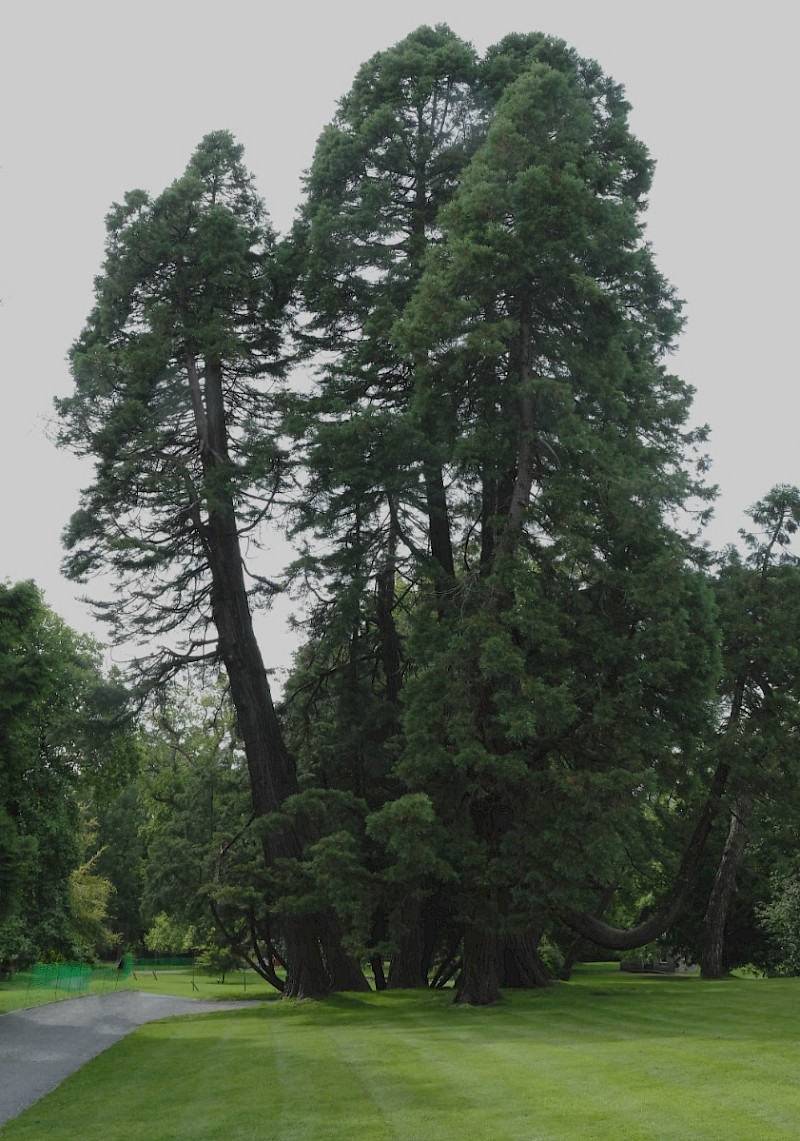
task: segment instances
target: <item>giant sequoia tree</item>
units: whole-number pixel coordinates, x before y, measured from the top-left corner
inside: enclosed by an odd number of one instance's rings
[[[296,417],[307,447],[308,485],[298,512],[299,528],[313,532],[316,541],[302,567],[328,584],[317,611],[326,629],[320,642],[350,641],[351,685],[372,657],[382,681],[387,727],[395,721],[403,668],[397,625],[397,575],[408,567],[409,542],[431,543],[444,577],[452,579],[453,563],[441,464],[434,430],[411,422],[407,413],[414,377],[414,365],[399,356],[392,334],[394,322],[412,297],[428,246],[436,239],[438,213],[451,196],[469,156],[476,61],[474,50],[445,27],[418,29],[398,45],[373,57],[361,68],[334,121],[323,131],[306,181],[308,193],[294,235],[299,249],[302,346],[311,357],[321,349],[327,353],[321,383]]]
[[[585,916],[634,865],[644,866],[679,816],[679,807],[712,791],[678,878],[687,884],[722,788],[699,742],[712,724],[716,648],[711,597],[691,544],[670,522],[702,489],[686,459],[701,437],[687,429],[691,392],[664,364],[681,326],[680,305],[656,267],[642,224],[653,164],[629,128],[623,89],[561,42],[542,35],[509,36],[478,60],[472,48],[441,26],[421,29],[366,63],[318,144],[297,225],[276,258],[275,240],[230,136],[206,137],[182,178],[155,200],[135,191],[109,217],[108,255],[92,317],[71,354],[77,394],[61,403],[64,442],[96,458],[96,477],[67,533],[72,576],[114,571],[119,595],[108,611],[123,637],[137,631],[169,639],[155,663],[156,677],[211,655],[227,669],[273,884],[271,903],[287,950],[291,995],[364,984],[338,940],[345,924],[351,945],[391,954],[389,985],[425,985],[437,955],[439,981],[457,972],[460,1002],[493,1002],[500,986],[542,982],[536,944],[559,921],[620,946],[652,937],[662,920],[623,935]],[[288,725],[301,780],[287,751],[252,628],[241,546],[280,499],[305,545],[293,571],[311,591],[310,634],[290,684]],[[315,379],[276,400],[283,295],[292,271],[296,346]],[[294,435],[294,494],[276,440]]]
[[[262,656],[254,634],[242,553],[243,534],[253,534],[269,508],[279,470],[270,387],[278,371],[281,321],[273,233],[231,135],[219,131],[204,138],[183,176],[156,199],[134,190],[109,214],[106,264],[96,284],[96,305],[71,355],[75,394],[59,403],[63,443],[95,458],[95,477],[67,531],[67,573],[80,581],[101,570],[113,574],[117,598],[106,610],[119,636],[171,637],[152,665],[158,677],[197,660],[218,659],[227,671],[249,768],[255,814],[275,813],[298,786],[276,718]],[[341,952],[333,918],[323,912],[283,914],[280,925],[289,963],[288,994],[322,994],[331,986],[363,986],[361,972]],[[306,838],[302,821],[264,838],[267,861],[300,858]]]
[[[429,245],[437,239],[439,210],[451,197],[474,146],[476,58],[474,50],[444,26],[420,29],[364,63],[333,121],[321,135],[307,179],[307,194],[294,235],[300,252],[300,301],[304,314],[302,345],[311,359],[320,348],[327,354],[317,387],[294,421],[303,430],[308,480],[297,516],[299,529],[312,536],[300,568],[314,581],[314,632],[293,688],[309,725],[322,722],[331,741],[308,760],[316,778],[353,790],[374,810],[404,791],[392,769],[400,737],[400,709],[407,666],[402,637],[418,551],[430,548],[442,591],[451,588],[454,571],[443,470],[437,433],[427,421],[416,422],[407,414],[415,380],[414,364],[399,355],[391,330],[413,295]],[[427,976],[421,947],[421,913],[414,895],[389,896],[375,922],[378,937],[387,929],[393,949],[389,985],[421,985]],[[379,853],[371,853],[371,869],[376,873],[383,863]]]
[[[630,859],[648,850],[647,799],[691,771],[694,736],[706,726],[714,661],[711,607],[687,545],[668,524],[665,512],[684,503],[693,486],[684,467],[689,392],[661,363],[680,326],[677,306],[644,241],[640,216],[652,171],[646,152],[627,130],[625,102],[599,70],[553,42],[540,43],[498,99],[486,136],[440,219],[442,234],[398,332],[411,353],[426,360],[419,370],[418,399],[450,411],[452,493],[465,520],[458,542],[466,569],[456,610],[430,628],[428,653],[408,706],[413,733],[405,765],[412,779],[430,783],[439,804],[446,796],[464,839],[460,863],[482,886],[460,904],[466,932],[459,995],[463,1001],[484,1001],[496,994],[493,982],[526,929],[535,933],[564,905],[586,904],[591,886],[613,882]],[[460,804],[444,789],[441,774],[448,766],[458,774]],[[459,715],[444,716],[456,678],[460,689]],[[449,695],[436,682],[444,673],[451,679]]]
[[[669,525],[669,513],[699,492],[684,459],[697,438],[685,428],[691,391],[663,367],[681,324],[679,306],[644,241],[642,217],[653,169],[645,148],[630,134],[623,92],[594,65],[547,36],[508,36],[478,65],[446,28],[423,29],[365,65],[314,156],[304,214],[306,328],[326,349],[309,432],[312,491],[303,514],[330,555],[322,573],[344,549],[352,556],[345,593],[340,558],[335,581],[351,605],[350,657],[324,658],[315,687],[307,667],[297,682],[315,695],[336,693],[332,678],[381,677],[397,708],[379,791],[390,796],[367,831],[396,851],[398,831],[385,832],[394,780],[398,827],[414,834],[408,813],[435,811],[444,841],[438,857],[446,883],[421,865],[401,878],[390,858],[384,874],[398,881],[391,934],[396,951],[416,956],[398,975],[418,981],[423,936],[409,937],[425,906],[461,924],[464,935],[459,995],[462,1001],[489,1001],[501,980],[535,980],[537,937],[559,909],[587,905],[656,841],[648,800],[704,771],[693,763],[696,734],[707,727],[715,658],[710,601],[687,542]]]

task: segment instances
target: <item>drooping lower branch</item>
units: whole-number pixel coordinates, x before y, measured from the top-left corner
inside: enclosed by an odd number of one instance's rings
[[[729,775],[729,766],[723,761],[717,765],[705,803],[685,853],[666,904],[654,916],[630,929],[616,928],[594,915],[572,911],[559,912],[559,918],[573,930],[600,946],[611,950],[628,950],[643,946],[662,935],[676,920],[695,881]]]
[[[269,962],[264,958],[259,949],[254,920],[251,914],[249,925],[249,929],[253,951],[253,956],[249,954],[241,937],[231,931],[222,918],[213,898],[209,898],[209,904],[213,919],[218,929],[234,953],[242,959],[261,977],[281,993],[284,991],[284,983],[276,973]]]
[[[559,972],[559,978],[563,981],[567,981],[571,978],[572,970],[587,942],[583,934],[577,934],[570,944],[564,956],[564,960]],[[610,903],[617,888],[617,884],[613,884],[604,889],[592,914],[596,919],[601,919]]]
[[[250,908],[249,916],[251,943],[263,977],[283,993],[285,983],[277,974],[274,968],[276,962],[285,967],[277,953],[270,934],[266,940],[267,957],[262,953],[260,941],[257,933],[254,908]]]

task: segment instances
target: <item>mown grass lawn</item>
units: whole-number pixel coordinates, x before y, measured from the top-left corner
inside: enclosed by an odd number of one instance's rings
[[[248,1010],[149,1024],[108,1050],[0,1131],[3,1141],[109,1141],[211,1141],[265,1138],[288,1141],[580,1141],[702,1141],[767,1141],[800,1136],[800,980],[733,979],[709,984],[694,978],[630,977],[608,967],[584,968],[573,981],[542,992],[509,993],[502,1005],[488,1009],[455,1008],[446,991],[337,996],[324,1003],[265,1002]]]

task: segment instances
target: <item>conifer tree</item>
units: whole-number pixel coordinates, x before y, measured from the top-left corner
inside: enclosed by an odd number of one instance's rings
[[[651,844],[646,799],[691,773],[696,736],[708,723],[715,656],[711,604],[689,544],[669,526],[669,512],[704,494],[685,457],[703,436],[686,429],[691,390],[663,366],[681,325],[680,305],[656,267],[641,224],[653,163],[628,126],[624,92],[595,65],[546,35],[509,36],[477,62],[446,28],[422,29],[366,65],[317,149],[300,228],[308,340],[328,353],[310,409],[318,417],[309,430],[311,482],[303,522],[328,543],[327,571],[348,566],[334,593],[350,607],[348,677],[358,679],[358,663],[382,662],[387,694],[398,625],[411,650],[402,662],[381,793],[389,798],[366,828],[397,856],[387,869],[410,904],[394,912],[393,940],[412,967],[401,974],[412,984],[423,977],[420,901],[465,924],[461,1001],[492,1001],[501,981],[540,979],[535,943],[557,908],[589,906],[634,851]],[[428,857],[430,876],[402,850],[401,830],[416,836],[433,804],[442,848]],[[434,108],[453,108],[438,131],[419,132]],[[398,811],[389,812],[394,781]]]
[[[339,749],[338,777],[373,809],[402,790],[390,773],[400,735],[399,712],[406,665],[402,644],[406,602],[412,597],[418,553],[430,551],[441,590],[451,589],[454,572],[443,472],[435,432],[408,417],[415,366],[398,355],[391,328],[412,294],[429,244],[437,239],[438,211],[450,199],[474,143],[476,52],[442,25],[418,29],[398,44],[366,61],[317,146],[295,237],[301,252],[302,337],[308,355],[323,353],[316,388],[295,419],[307,449],[308,482],[297,516],[298,533],[315,536],[297,568],[310,580],[317,601],[302,670],[293,679],[293,705],[306,708],[305,720],[327,718],[338,709],[326,756]],[[421,985],[425,979],[419,938],[409,936],[420,927],[406,907],[394,935],[412,948],[394,956],[388,985]]]
[[[723,668],[719,684],[723,721],[718,736],[720,756],[730,768],[726,804],[727,833],[706,908],[699,956],[703,978],[721,978],[725,969],[726,928],[737,887],[737,878],[750,839],[764,830],[764,821],[787,814],[794,820],[797,812],[794,773],[796,769],[800,723],[800,690],[798,558],[790,549],[800,522],[800,492],[795,487],[777,486],[748,510],[754,529],[740,532],[749,552],[743,559],[733,547],[726,551],[714,580],[722,639]]]
[[[281,457],[275,443],[273,385],[280,372],[281,302],[274,234],[242,160],[242,150],[227,132],[214,132],[201,142],[182,177],[155,199],[135,190],[109,213],[106,263],[96,283],[96,305],[70,356],[76,393],[57,404],[62,420],[61,443],[95,459],[95,476],[66,532],[68,575],[81,581],[102,570],[114,576],[116,598],[105,608],[119,638],[137,634],[164,640],[151,665],[151,678],[164,678],[182,666],[211,658],[225,665],[248,762],[254,811],[258,817],[277,812],[298,783],[283,740],[253,625],[243,557],[244,535],[256,543],[280,478]],[[289,966],[287,994],[301,996],[324,994],[330,986],[365,986],[360,970],[341,951],[333,918],[323,913],[294,912],[280,917]],[[308,836],[301,821],[264,840],[265,857],[272,866],[279,858],[301,859]]]
[[[612,878],[632,847],[646,845],[643,804],[661,781],[674,781],[708,719],[715,657],[711,605],[686,543],[669,527],[666,513],[700,490],[685,467],[685,452],[696,440],[684,427],[691,393],[661,363],[680,327],[679,308],[644,242],[640,216],[652,171],[645,149],[629,132],[622,93],[562,45],[544,40],[496,101],[486,135],[438,220],[442,235],[396,331],[418,368],[414,402],[438,410],[461,530],[458,544],[466,570],[449,620],[429,623],[426,653],[410,686],[406,722],[409,747],[400,767],[409,783],[430,791],[440,813],[450,812],[459,880],[482,885],[459,902],[466,933],[458,1000],[479,1003],[496,999],[504,963],[526,930],[540,930],[555,906],[587,904],[587,885]]]

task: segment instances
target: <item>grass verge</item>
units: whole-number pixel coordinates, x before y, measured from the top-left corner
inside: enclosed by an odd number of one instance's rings
[[[798,1137],[800,1090],[795,1083],[800,1061],[800,980],[733,979],[709,984],[694,978],[659,978],[621,975],[612,966],[582,969],[575,981],[546,991],[509,994],[501,1005],[488,1009],[455,1008],[446,992],[410,992],[337,996],[324,1003],[262,1003],[250,1010],[148,1024],[111,1048],[0,1131],[3,1141],[134,1141],[213,1141],[274,1137],[284,1141],[450,1141],[463,1135],[474,1141],[770,1141]]]

